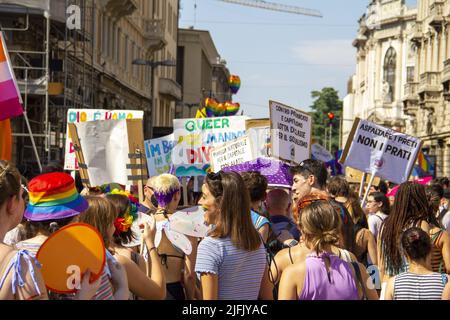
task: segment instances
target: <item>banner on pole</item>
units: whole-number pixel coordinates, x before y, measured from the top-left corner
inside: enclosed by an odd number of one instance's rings
[[[143,111],[133,110],[114,110],[92,109],[69,109],[67,115],[67,123],[81,123],[90,121],[105,120],[115,120],[138,119],[143,119],[144,113]],[[70,138],[68,129],[67,129],[65,149],[65,157],[64,170],[78,170],[79,168],[76,160],[75,151],[73,147],[73,143]]]
[[[399,184],[408,180],[422,145],[422,141],[415,137],[389,129],[369,121],[356,118],[340,161],[345,165]]]
[[[282,160],[298,164],[311,157],[311,141],[312,117],[307,113],[274,101],[270,101],[270,114],[272,137],[271,141],[272,145],[272,156]]]
[[[230,116],[226,117],[191,119],[173,119],[175,145],[172,151],[172,160],[175,167],[175,175],[179,177],[188,176],[204,176],[210,168],[210,152],[213,147],[239,138],[246,133],[246,116]]]
[[[169,173],[173,164],[172,163],[172,150],[174,146],[174,133],[169,135],[155,139],[147,140],[144,142],[148,168],[148,172],[151,177],[165,173]]]
[[[233,166],[242,163],[250,161],[255,160],[253,152],[252,144],[249,136],[247,135],[230,142],[228,142],[218,147],[213,148],[210,155],[211,163],[211,170],[214,172],[219,172],[223,167]]]

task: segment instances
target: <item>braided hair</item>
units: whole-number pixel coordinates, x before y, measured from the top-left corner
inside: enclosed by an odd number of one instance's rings
[[[424,186],[417,183],[410,182],[406,182],[401,184],[397,192],[393,206],[390,215],[386,218],[382,227],[380,236],[381,240],[381,253],[383,258],[385,270],[390,274],[396,275],[402,271],[403,261],[403,252],[401,246],[401,236],[404,230],[417,225],[423,221],[428,221],[431,212],[428,203]]]

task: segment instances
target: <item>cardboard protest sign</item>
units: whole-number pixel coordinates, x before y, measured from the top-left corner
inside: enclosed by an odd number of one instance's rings
[[[47,289],[59,293],[75,293],[84,273],[89,269],[91,272],[91,277],[90,282],[93,282],[101,276],[106,262],[105,249],[104,243],[102,237],[94,227],[88,224],[78,223],[74,223],[62,228],[51,235],[41,246],[36,257],[42,266],[41,270]]]
[[[143,111],[133,110],[114,110],[92,109],[69,109],[67,115],[67,123],[80,123],[89,121],[106,120],[115,120],[138,119],[143,119],[144,113]],[[67,129],[65,149],[65,157],[64,170],[78,170],[79,168],[76,159],[75,152],[72,141],[69,135],[69,130]]]
[[[362,171],[349,167],[345,168],[345,173],[346,181],[350,183],[361,183],[362,179],[364,173]],[[374,179],[372,185],[377,186],[380,184],[381,179],[378,177],[374,177]],[[370,173],[366,179],[370,180],[372,178],[371,177]]]
[[[91,186],[98,186],[113,182],[125,185],[135,184],[139,185],[143,180],[148,178],[145,160],[143,134],[142,119],[128,120],[95,121],[73,124],[69,124],[71,137],[76,141],[77,156],[82,155],[83,164],[78,157],[79,167],[88,172],[87,180]]]
[[[422,145],[422,141],[415,137],[386,128],[366,120],[356,118],[351,131],[341,158],[339,161],[345,165],[399,184],[408,180],[420,149]]]
[[[272,156],[282,160],[298,164],[311,157],[311,141],[312,117],[308,114],[304,112],[274,101],[270,101],[270,115],[272,135]]]
[[[174,146],[174,133],[160,138],[148,140],[144,141],[149,175],[154,176],[170,172],[172,165],[172,150]]]
[[[219,172],[223,167],[233,166],[245,162],[255,160],[253,152],[252,144],[249,136],[246,135],[233,141],[228,142],[220,146],[213,148],[210,155],[211,163],[211,170],[214,172]]]
[[[210,166],[210,151],[215,145],[219,145],[236,139],[242,136],[246,133],[245,121],[249,118],[245,116],[229,116],[225,117],[192,119],[173,119],[175,145],[172,152],[172,160],[175,167],[175,175],[179,177],[190,176],[205,176]]]

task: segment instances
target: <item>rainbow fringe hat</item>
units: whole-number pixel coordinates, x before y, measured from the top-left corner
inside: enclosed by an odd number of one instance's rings
[[[65,173],[57,173],[44,174],[36,177],[30,181],[28,185],[29,195],[29,202],[24,215],[26,219],[33,221],[57,220],[67,218],[78,215],[89,207],[86,200],[77,192],[74,179],[69,175]]]

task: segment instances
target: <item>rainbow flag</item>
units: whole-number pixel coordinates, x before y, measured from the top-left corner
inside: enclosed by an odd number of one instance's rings
[[[418,158],[418,164],[421,169],[425,172],[429,172],[430,169],[430,165],[425,157],[425,156],[422,151],[419,151]]]
[[[2,32],[0,32],[0,121],[22,115],[23,113],[22,101],[20,93],[10,61],[6,46]]]

